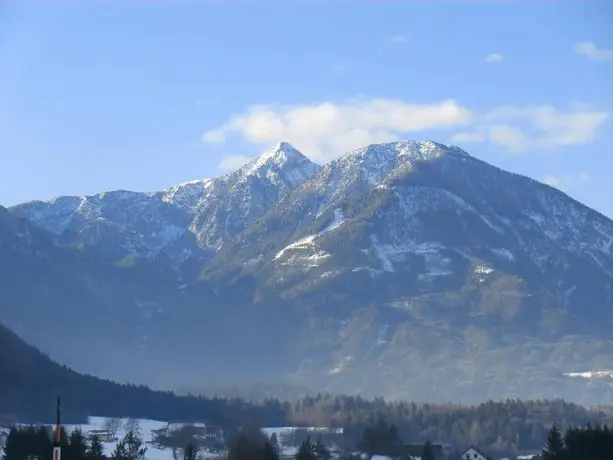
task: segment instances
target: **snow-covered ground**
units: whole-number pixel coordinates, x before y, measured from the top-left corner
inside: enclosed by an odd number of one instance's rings
[[[167,428],[173,430],[178,430],[185,424],[143,419],[138,419],[140,430],[140,435],[147,448],[146,456],[147,460],[173,460],[172,448],[158,448],[153,443],[155,435],[155,431]],[[69,433],[78,427],[86,437],[88,432],[94,430],[104,430],[107,418],[103,417],[92,416],[88,418],[88,424],[68,425],[67,423],[64,427],[68,433]],[[274,433],[280,441],[283,434],[287,434],[298,429],[297,427],[266,427],[261,430],[269,437]],[[103,442],[105,455],[110,456],[116,447],[118,441]],[[125,425],[128,418],[123,418],[116,434],[117,440],[121,440],[126,434]],[[296,453],[297,447],[282,446],[282,455],[292,455]],[[214,458],[220,454],[203,451],[199,451],[200,458]],[[310,427],[307,430],[315,432],[322,430],[326,428]],[[204,425],[200,423],[189,424],[196,427],[203,427]],[[4,432],[8,433],[8,429],[0,428],[0,433]],[[4,453],[0,444],[0,454]],[[180,459],[182,452],[178,452]],[[46,423],[45,426],[51,426]]]
[[[146,457],[149,460],[173,460],[172,448],[158,448],[153,444],[155,431],[169,427],[169,422],[144,419],[138,419],[140,430],[140,435],[147,448]],[[104,430],[106,418],[93,416],[88,418],[88,423],[75,425],[65,424],[64,427],[68,433],[79,427],[86,437],[87,433],[92,430]],[[116,447],[118,441],[103,442],[105,455],[110,456]],[[125,422],[129,419],[125,418],[121,420],[121,425],[118,429],[116,435],[117,440],[121,440],[126,435]],[[204,458],[217,456],[217,454],[206,452],[198,452]],[[171,429],[176,429],[181,428],[176,424],[172,424]],[[3,450],[0,446],[0,454]],[[44,426],[52,426],[46,424]]]

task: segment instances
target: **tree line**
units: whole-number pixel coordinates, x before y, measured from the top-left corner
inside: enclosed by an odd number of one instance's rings
[[[69,434],[62,428],[60,432],[60,446],[62,450],[62,460],[103,460],[107,458],[121,460],[146,460],[147,448],[138,432],[134,431],[128,431],[123,438],[116,445],[111,455],[107,457],[104,452],[104,447],[102,443],[97,437],[87,438],[79,428],[75,429]],[[42,460],[52,458],[54,444],[52,440],[52,436],[49,428],[30,426],[25,428],[11,427],[5,445],[2,460],[26,460],[34,458]],[[186,457],[185,460],[196,460],[195,452],[191,457]]]
[[[563,436],[559,424],[555,424],[549,429],[546,442],[542,450],[542,460],[613,460],[613,431],[606,425],[588,425],[584,427],[569,427]],[[147,460],[147,449],[137,427],[133,427],[117,444],[109,456],[105,455],[102,443],[95,437],[87,439],[79,428],[68,434],[62,428],[60,436],[60,444],[62,448],[62,458],[66,460]],[[219,460],[280,460],[282,451],[275,434],[269,437],[255,427],[240,429],[227,440],[227,452],[219,456]],[[51,458],[53,446],[51,433],[48,428],[31,426],[23,428],[11,427],[1,460],[27,460],[31,458]],[[353,449],[371,455],[385,455],[394,458],[411,458],[399,453],[398,447],[404,445],[395,425],[381,421],[365,430]],[[319,438],[315,442],[308,436],[300,444],[294,456],[295,460],[331,460],[332,454],[328,446]],[[181,460],[197,460],[199,449],[194,441],[190,440],[182,450]],[[423,460],[434,460],[435,456],[431,442],[426,442],[417,455]],[[356,460],[359,456],[352,454],[341,456],[341,460]],[[173,451],[174,460],[180,460],[178,455]]]
[[[191,401],[201,401],[197,408],[189,410],[186,417],[179,419],[175,410],[168,399],[168,412],[163,406],[156,409],[157,420],[183,420],[202,421],[226,433],[234,433],[242,426],[272,427],[277,426],[311,427],[315,426],[333,428],[338,430],[320,434],[325,445],[335,444],[346,450],[352,449],[361,438],[365,430],[380,421],[385,421],[395,426],[400,438],[407,442],[424,442],[429,441],[451,445],[459,451],[474,444],[492,455],[501,456],[513,456],[523,452],[540,450],[545,442],[551,421],[556,419],[563,430],[573,426],[600,425],[613,426],[613,410],[609,408],[590,409],[560,400],[523,401],[519,400],[490,401],[474,406],[466,406],[454,404],[423,404],[412,402],[392,402],[377,398],[371,400],[353,396],[335,396],[323,394],[303,398],[293,402],[282,402],[272,399],[251,403],[247,403],[239,398],[225,399],[195,398]],[[113,410],[104,411],[101,407],[91,410],[91,415],[124,414],[139,416],[140,412],[128,404],[124,413],[117,401],[112,403]],[[298,445],[310,434],[304,430],[297,439],[299,432],[293,434],[293,444]],[[176,447],[183,450],[185,439],[179,438]],[[133,391],[138,392],[138,387],[133,387]],[[53,415],[53,406],[48,412]],[[84,416],[80,423],[87,422]],[[165,402],[154,398],[154,402]],[[100,405],[104,399],[99,396]]]
[[[569,427],[563,436],[559,425],[554,424],[548,432],[547,440],[542,455],[543,460],[608,460],[613,459],[613,430],[609,429],[607,425],[602,426],[598,425],[593,426],[589,424],[585,427],[581,428],[577,427]]]
[[[380,421],[385,421],[395,426],[401,439],[410,442],[439,442],[454,446],[459,452],[473,444],[494,456],[513,456],[526,451],[539,451],[545,442],[552,420],[556,420],[563,429],[573,426],[585,426],[589,423],[613,426],[613,410],[609,408],[589,409],[561,400],[546,400],[524,401],[520,400],[488,401],[478,405],[468,406],[453,404],[425,404],[397,401],[391,402],[378,398],[368,400],[358,397],[321,395],[314,397],[306,397],[292,405],[289,417],[294,425],[325,426],[342,428],[342,436],[326,435],[341,438],[335,442],[347,447],[354,446],[365,430]]]

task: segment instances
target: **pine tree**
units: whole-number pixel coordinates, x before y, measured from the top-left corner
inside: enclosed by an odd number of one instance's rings
[[[7,438],[5,443],[4,452],[2,456],[2,460],[17,460],[23,458],[27,455],[27,438],[24,443],[24,433],[20,430],[13,426],[10,430]]]
[[[146,455],[147,448],[143,446],[143,442],[134,432],[130,431],[124,437],[117,445],[115,450],[111,456],[117,459],[128,460],[146,460],[145,453]]]
[[[275,447],[274,447],[270,441],[266,441],[263,446],[262,449],[261,454],[260,456],[261,460],[279,460],[279,453]]]
[[[295,460],[318,460],[315,451],[315,447],[308,436],[307,439],[303,441],[299,447],[298,451],[295,456]]]
[[[542,452],[542,456],[543,460],[561,460],[566,459],[566,451],[562,437],[558,425],[554,423],[548,432],[546,444]]]
[[[86,454],[86,460],[99,460],[105,458],[104,452],[104,448],[101,442],[97,436],[94,436],[91,440],[88,448]]]
[[[249,458],[255,458],[259,452],[259,445],[252,440],[244,434],[240,433],[236,438],[232,440],[229,446],[228,456],[228,460],[241,460]]]
[[[270,443],[274,449],[278,452],[280,452],[280,446],[277,435],[274,431],[270,437]]]
[[[320,438],[317,441],[316,445],[314,447],[314,451],[318,459],[319,460],[329,460],[333,457],[332,456],[329,450],[325,447]]]
[[[193,444],[194,443],[190,440],[188,444],[184,450],[183,457],[184,460],[196,460],[197,456],[197,450]]]
[[[32,446],[29,450],[28,455],[35,455],[42,459],[46,459],[51,458],[53,446],[48,430],[43,426],[36,428],[32,427],[29,431],[29,440],[32,444]],[[61,429],[60,434],[60,445],[65,448],[68,445],[66,433],[64,429]]]
[[[81,430],[77,428],[71,432],[68,442],[68,460],[84,460],[86,457],[87,449],[87,445],[86,440]]]
[[[431,444],[430,441],[427,441],[424,446],[423,451],[421,457],[422,460],[435,460],[435,457],[433,449]]]

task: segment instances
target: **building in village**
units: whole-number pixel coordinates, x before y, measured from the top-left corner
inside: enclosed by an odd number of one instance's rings
[[[458,460],[493,460],[492,458],[481,451],[475,446],[471,446],[462,454],[458,458]]]

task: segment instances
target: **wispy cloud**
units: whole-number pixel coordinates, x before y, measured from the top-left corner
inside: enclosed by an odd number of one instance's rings
[[[598,48],[593,42],[587,41],[575,43],[574,48],[573,47],[575,53],[583,55],[593,60],[600,61],[606,61],[613,60],[613,49]]]
[[[484,62],[489,63],[497,63],[502,61],[503,60],[503,56],[501,54],[497,53],[490,53],[485,57]]]
[[[366,144],[398,140],[408,133],[422,132],[431,129],[456,128],[469,125],[473,122],[473,112],[452,100],[440,101],[427,104],[416,104],[398,99],[355,99],[342,103],[324,102],[312,104],[291,106],[270,105],[249,107],[244,113],[235,114],[225,123],[204,133],[203,140],[207,143],[225,143],[230,135],[234,135],[254,144],[266,145],[283,140],[290,142],[316,160],[325,161]]]
[[[350,150],[372,143],[389,142],[436,130],[452,130],[451,140],[455,143],[488,142],[495,144],[511,153],[539,152],[566,146],[587,144],[594,140],[598,130],[609,116],[607,112],[579,105],[564,109],[548,105],[523,107],[505,106],[495,107],[484,112],[473,110],[453,100],[437,101],[429,103],[419,104],[399,99],[369,98],[358,98],[339,103],[330,101],[303,105],[266,105],[249,107],[243,112],[232,115],[227,122],[205,132],[202,137],[205,143],[226,143],[232,136],[254,144],[265,145],[285,140],[319,161],[327,161]]]
[[[610,117],[607,112],[591,108],[587,106],[576,106],[566,110],[547,105],[541,106],[519,107],[506,106],[494,108],[480,116],[472,131],[463,131],[455,134],[452,138],[455,142],[475,142],[488,141],[498,145],[511,153],[538,152],[566,146],[587,144],[595,139],[597,131],[606,121]]]

